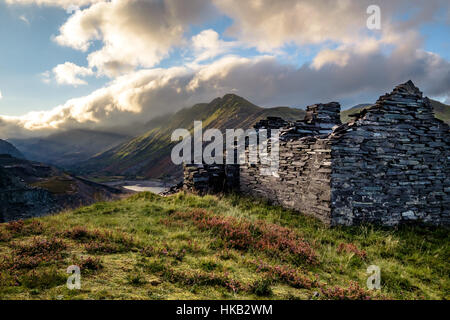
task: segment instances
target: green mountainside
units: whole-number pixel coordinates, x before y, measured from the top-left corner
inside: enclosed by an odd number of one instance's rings
[[[430,99],[432,107],[433,107],[435,113],[435,117],[447,123],[448,124],[450,124],[450,106],[442,103],[438,101]],[[349,109],[348,109],[341,112],[341,121],[344,123],[349,121],[352,119],[348,116],[355,113],[357,113],[370,106],[372,105],[370,104],[360,104]]]
[[[435,113],[436,118],[437,118],[447,123],[448,124],[450,124],[450,106],[442,103],[438,101],[432,100],[430,99],[432,105]]]
[[[229,94],[221,98],[217,98],[208,104],[204,103],[195,105],[193,107],[184,109],[170,116],[161,117],[148,123],[150,130],[144,134],[132,139],[96,156],[81,164],[78,170],[83,173],[90,174],[94,172],[109,175],[107,174],[147,177],[180,176],[182,168],[173,165],[170,158],[171,150],[176,143],[171,142],[171,134],[175,129],[182,128],[192,131],[195,120],[202,120],[204,129],[215,128],[222,130],[234,128],[246,129],[252,127],[256,122],[269,116],[278,116],[288,120],[302,119],[305,114],[304,110],[286,107],[266,108],[261,108],[234,94]]]

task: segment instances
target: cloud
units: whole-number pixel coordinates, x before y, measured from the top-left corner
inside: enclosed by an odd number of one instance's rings
[[[83,6],[88,5],[99,2],[103,2],[107,0],[6,0],[6,3],[12,5],[28,5],[35,4],[41,6],[52,6],[65,8],[65,9],[71,6]]]
[[[62,84],[75,86],[82,85],[87,85],[86,81],[81,79],[80,77],[90,76],[94,74],[92,70],[88,68],[82,67],[70,62],[65,62],[64,64],[60,64],[55,67],[52,71],[55,77],[55,79],[58,84]],[[49,73],[43,73],[44,81],[49,80]]]
[[[279,62],[275,56],[261,56],[253,58],[245,58],[237,56],[226,56],[211,63],[190,68],[185,66],[166,69],[157,68],[137,71],[117,78],[104,88],[95,91],[87,96],[71,100],[49,111],[33,112],[21,117],[0,117],[4,124],[0,129],[0,137],[9,137],[13,134],[41,134],[50,130],[74,128],[93,128],[101,130],[114,130],[137,122],[144,123],[154,118],[200,102],[205,102],[230,92],[238,94],[257,104],[265,106],[278,105],[287,105],[304,106],[318,102],[339,101],[344,105],[375,101],[378,96],[389,91],[396,85],[411,78],[428,96],[450,96],[450,63],[433,53],[415,49],[416,45],[412,38],[388,54],[383,54],[377,50],[366,53],[350,47],[344,52],[351,62],[344,64],[324,64],[319,69],[308,63],[300,67]]]
[[[47,83],[45,84],[49,84],[51,81],[51,73],[50,71],[46,71],[40,74],[40,75],[42,82]]]
[[[93,41],[99,40],[104,44],[100,49],[89,54],[87,59],[91,68],[96,68],[100,74],[112,77],[131,71],[138,67],[150,68],[154,66],[167,57],[173,47],[182,45],[184,40],[183,36],[187,29],[189,24],[198,22],[206,15],[207,17],[212,8],[206,0],[195,0],[187,2],[174,0],[159,1],[137,0],[131,1],[118,0],[110,2],[102,2],[94,4],[88,8],[78,11],[68,19],[64,25],[60,28],[59,33],[54,39],[58,44],[83,51],[89,50],[92,45]]]
[[[373,0],[360,0],[356,1],[344,0],[337,1],[333,0],[285,0],[281,1],[263,0],[242,1],[238,0],[213,0],[217,7],[225,14],[233,19],[233,23],[227,31],[228,35],[246,43],[255,46],[262,52],[269,52],[289,44],[303,45],[308,44],[322,45],[328,42],[340,44],[356,44],[362,39],[369,37],[388,37],[394,33],[398,34],[416,27],[423,23],[431,20],[437,12],[448,5],[448,0],[432,0],[424,2],[419,0],[380,0],[375,3],[381,7],[381,30],[373,32],[367,29],[366,24],[369,15],[365,12],[368,6],[374,4]],[[408,19],[398,19],[398,17],[406,14],[410,15]]]
[[[207,29],[192,37],[192,45],[194,53],[196,57],[194,62],[200,62],[217,57],[218,56],[227,52],[234,47],[235,47],[239,44],[237,42],[227,41],[220,40],[219,34],[215,31],[211,29]]]
[[[2,92],[0,90],[0,101],[3,97]]]
[[[21,117],[0,117],[0,138],[43,134],[56,130],[75,128],[92,128],[102,130],[118,130],[137,122],[144,123],[154,118],[200,102],[205,102],[232,91],[262,106],[285,105],[304,106],[318,102],[339,101],[344,105],[370,102],[399,83],[412,79],[428,96],[450,97],[450,63],[438,55],[422,50],[423,40],[417,30],[418,25],[431,20],[445,1],[434,0],[424,3],[415,0],[379,1],[382,15],[382,30],[373,32],[366,28],[366,8],[373,1],[325,0],[284,1],[254,0],[249,1],[227,0],[213,1],[219,10],[233,20],[226,33],[236,40],[226,41],[213,29],[204,30],[188,39],[189,27],[217,13],[207,0],[182,1],[172,0],[59,1],[47,0],[7,0],[8,3],[50,5],[66,8],[70,5],[86,6],[70,16],[54,39],[58,44],[86,52],[88,67],[83,67],[67,62],[41,74],[43,82],[50,82],[54,76],[56,83],[74,85],[87,84],[83,77],[95,74],[108,76],[114,79],[104,87],[86,96],[73,99],[48,111],[31,112]],[[311,44],[320,51],[311,61],[300,66],[281,61],[279,52],[292,43],[300,50]],[[178,48],[186,49],[192,58],[183,66],[164,69],[154,67]],[[229,54],[234,48],[256,48],[261,52],[255,57],[244,57]],[[418,12],[403,12],[398,9],[418,7]],[[400,14],[411,14],[409,19],[397,19]]]
[[[19,19],[28,25],[30,25],[30,23],[28,19],[25,15],[21,15],[20,17],[19,15]]]

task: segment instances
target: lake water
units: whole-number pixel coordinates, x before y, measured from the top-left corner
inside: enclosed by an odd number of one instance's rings
[[[177,184],[173,182],[165,182],[158,180],[139,180],[135,181],[129,180],[124,181],[115,181],[103,183],[113,187],[121,187],[128,190],[138,192],[150,192],[154,193],[159,194],[168,190],[172,185]]]
[[[137,192],[145,192],[147,191],[158,194],[164,192],[168,190],[168,188],[160,187],[149,187],[137,185],[133,185],[129,186],[123,186],[123,188],[129,190]]]

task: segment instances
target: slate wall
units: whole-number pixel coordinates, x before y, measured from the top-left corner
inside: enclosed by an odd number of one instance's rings
[[[280,164],[278,172],[279,177],[262,175],[260,173],[261,165],[241,165],[240,176],[240,191],[244,194],[266,199],[273,203],[307,214],[315,216],[327,224],[331,223],[330,217],[331,209],[330,205],[331,175],[331,145],[329,139],[321,139],[314,137],[306,137],[296,140],[289,139],[280,141]]]
[[[369,222],[389,226],[412,222],[422,222],[435,225],[444,224],[448,225],[450,221],[450,138],[448,125],[434,117],[431,105],[418,89],[410,83],[398,87],[391,93],[381,97],[373,107],[359,115],[354,122],[339,128],[332,134],[332,164],[331,189],[332,225],[352,225]]]

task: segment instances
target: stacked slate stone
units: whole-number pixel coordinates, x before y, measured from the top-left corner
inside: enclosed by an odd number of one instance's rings
[[[450,157],[450,144],[449,126],[435,118],[430,103],[414,85],[410,80],[407,83],[397,86],[392,93],[381,96],[375,105],[357,114],[355,120],[338,128],[331,136],[333,142],[332,149],[333,153],[332,196],[333,224],[356,224],[371,222],[389,226],[412,221],[420,221],[433,224],[450,224],[450,169],[448,164]]]
[[[340,104],[337,102],[331,102],[326,104],[315,104],[307,107],[305,118],[305,122],[310,123],[334,123],[332,124],[340,123]]]
[[[184,164],[184,174],[183,189],[190,192],[201,194],[209,194],[226,192],[237,191],[239,188],[239,165],[232,165],[215,164],[211,165],[205,164]]]
[[[255,130],[256,129],[277,129],[288,126],[289,122],[279,117],[267,117],[267,119],[265,119],[261,120],[254,125]]]
[[[331,163],[331,147],[328,139],[319,139],[315,137],[304,137],[299,139],[281,140],[280,145],[278,175],[261,175],[262,164],[250,165],[246,164],[241,166],[240,181],[240,189],[242,193],[256,197],[268,199],[272,202],[316,217],[328,224],[330,223],[330,189]]]
[[[340,115],[340,104],[336,102],[331,102],[326,104],[315,104],[307,107],[306,114],[304,120],[297,120],[290,128],[286,128],[282,134],[285,139],[296,139],[307,136],[326,135],[332,132],[333,128],[341,124]]]
[[[221,192],[224,190],[225,176],[225,172],[224,165],[190,164],[184,164],[184,182],[183,189],[192,192],[202,194]]]

